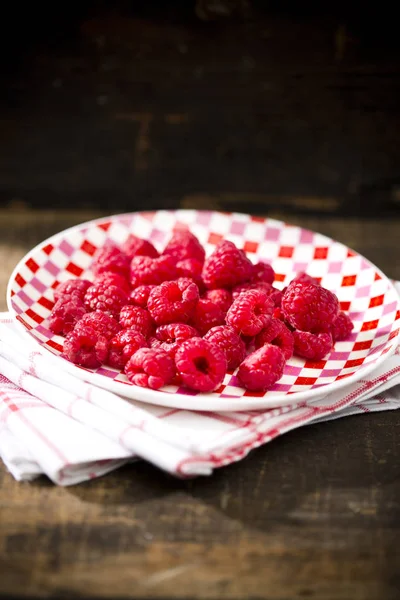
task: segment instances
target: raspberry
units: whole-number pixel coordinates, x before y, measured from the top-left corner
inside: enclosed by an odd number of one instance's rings
[[[179,230],[174,232],[163,252],[164,255],[171,255],[178,261],[184,261],[187,259],[193,259],[203,264],[205,257],[205,251],[196,236],[186,229],[184,230]]]
[[[75,325],[82,316],[86,314],[86,309],[81,299],[76,295],[65,295],[58,300],[52,309],[48,319],[50,330],[57,334],[65,335],[72,331]]]
[[[203,288],[204,286],[202,278],[202,272],[203,264],[197,260],[188,258],[184,260],[180,261],[176,264],[177,271],[177,275],[180,277],[192,278],[193,281],[197,284],[199,288]]]
[[[104,282],[93,284],[87,291],[84,298],[84,303],[87,309],[92,311],[96,310],[100,310],[112,316],[117,317],[121,309],[128,301],[128,294],[123,289],[113,285],[109,285]]]
[[[259,282],[254,282],[246,283],[235,286],[232,290],[232,294],[233,300],[237,299],[241,293],[251,290],[260,290],[267,293],[269,296],[275,288],[269,283],[261,281]]]
[[[128,279],[124,276],[118,273],[115,273],[111,271],[105,271],[96,277],[94,284],[103,283],[109,285],[113,285],[124,290],[128,295],[130,292],[130,285]]]
[[[233,303],[226,316],[226,323],[232,327],[238,332],[248,336],[252,336],[257,334],[265,327],[266,327],[271,319],[274,308],[274,303],[265,292],[258,290],[250,290],[241,294]]]
[[[151,290],[157,286],[153,285],[142,285],[132,290],[130,296],[130,300],[131,304],[139,306],[146,309],[149,295]]]
[[[130,262],[127,256],[116,246],[112,244],[108,244],[98,249],[94,255],[91,267],[92,272],[97,276],[104,272],[110,271],[113,272],[121,274],[119,275],[127,276],[129,272],[129,266]]]
[[[251,280],[251,282],[265,282],[271,284],[274,282],[275,274],[274,270],[270,264],[263,262],[259,262],[253,266],[253,270]]]
[[[331,351],[333,343],[332,337],[330,333],[319,333],[315,334],[308,332],[295,330],[293,333],[294,343],[294,353],[299,356],[310,359],[319,360],[323,359],[327,353]]]
[[[191,283],[186,279],[166,282],[155,288],[150,292],[147,305],[150,314],[154,321],[159,325],[174,322],[187,322],[193,315],[199,296],[198,288],[195,283]]]
[[[320,285],[318,280],[315,278],[302,271],[295,276],[291,282],[292,283],[305,283],[303,284],[311,283],[315,285]]]
[[[273,318],[278,319],[282,321],[284,321],[284,317],[283,312],[280,306],[275,308],[273,314]]]
[[[348,315],[341,311],[333,322],[331,329],[332,336],[334,342],[339,341],[345,340],[349,336],[352,331],[354,326],[353,323]]]
[[[120,310],[119,321],[123,329],[135,329],[142,333],[146,339],[151,334],[153,330],[153,325],[151,317],[149,313],[146,309],[136,306],[130,305],[126,305]]]
[[[138,237],[131,233],[122,246],[122,250],[128,257],[130,262],[134,256],[147,256],[153,258],[160,256],[158,252],[152,243],[146,240],[142,239]]]
[[[235,370],[244,359],[246,355],[246,346],[244,342],[240,337],[235,330],[228,326],[216,326],[211,329],[205,334],[204,339],[218,346],[223,352],[227,361],[227,368],[230,370]]]
[[[279,380],[282,376],[285,364],[285,359],[282,350],[273,344],[266,344],[246,357],[239,367],[237,376],[242,385],[248,390],[255,391],[265,391],[271,388],[275,382]]]
[[[194,337],[198,337],[199,334],[195,328],[183,323],[172,323],[159,326],[155,333],[155,337],[148,338],[151,347],[161,348],[174,358],[177,350],[182,343],[187,339]]]
[[[218,305],[209,300],[202,298],[200,298],[195,308],[193,316],[190,323],[198,330],[201,335],[204,335],[210,329],[215,326],[224,324],[225,320],[225,314]]]
[[[150,284],[158,285],[165,281],[176,279],[176,263],[175,258],[169,255],[165,255],[157,258],[153,258],[145,256],[136,256],[132,259],[131,266],[131,286],[135,288],[141,285]]]
[[[110,315],[100,310],[97,310],[93,312],[85,314],[76,324],[75,328],[83,326],[90,327],[100,335],[109,340],[113,337],[120,331],[121,327],[116,319]]]
[[[230,307],[232,303],[232,293],[228,290],[222,288],[218,289],[208,290],[204,293],[203,298],[209,300],[220,307],[222,311],[226,314]]]
[[[211,289],[227,287],[230,288],[239,284],[250,280],[252,275],[253,265],[242,250],[238,249],[231,241],[223,241],[218,245],[214,251],[205,261],[202,274],[204,282],[207,288]]]
[[[314,333],[324,330],[331,325],[338,314],[339,310],[339,303],[336,295],[321,286],[310,283],[291,283],[283,294],[281,307],[285,318],[291,326],[297,329]]]
[[[87,290],[92,284],[89,280],[83,279],[68,279],[60,284],[54,291],[54,297],[57,302],[61,297],[73,295],[77,296],[83,301],[84,296]]]
[[[257,349],[268,343],[275,345],[281,349],[286,360],[288,360],[292,357],[294,348],[294,340],[291,331],[285,326],[283,322],[275,318],[272,318],[269,324],[255,337],[255,345]]]
[[[109,365],[117,369],[123,369],[128,361],[135,352],[142,347],[147,347],[147,342],[144,336],[137,329],[127,329],[120,331],[110,340],[107,361]]]
[[[167,353],[160,349],[150,348],[139,348],[126,364],[125,369],[125,374],[132,383],[141,387],[148,387],[152,389],[157,389],[171,382],[175,374],[175,367],[173,359]]]
[[[107,358],[108,348],[108,342],[105,337],[98,334],[93,328],[86,326],[82,326],[73,330],[64,341],[63,356],[69,361],[87,368],[97,368],[103,364]]]
[[[179,374],[183,382],[188,388],[201,392],[211,392],[218,388],[223,381],[227,368],[227,362],[223,351],[216,345],[202,338],[194,337],[185,341],[178,349],[175,356],[175,363]]]

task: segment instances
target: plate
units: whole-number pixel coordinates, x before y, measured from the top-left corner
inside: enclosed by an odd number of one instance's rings
[[[121,214],[81,224],[53,236],[32,249],[17,265],[10,278],[7,291],[7,304],[21,331],[66,370],[78,377],[127,398],[170,407],[206,411],[254,410],[291,404],[316,398],[344,387],[364,377],[394,351],[398,341],[400,316],[398,295],[389,279],[367,259],[342,244],[323,235],[278,221],[241,214],[185,210]],[[132,385],[121,372],[106,366],[91,371],[77,366],[61,357],[63,338],[52,333],[47,326],[47,319],[53,305],[53,289],[61,282],[72,277],[92,277],[88,271],[94,252],[108,240],[121,244],[132,233],[152,241],[160,250],[166,242],[174,228],[187,225],[205,247],[208,255],[221,239],[228,239],[245,250],[252,261],[264,260],[270,262],[276,273],[276,286],[282,288],[301,270],[321,279],[323,285],[337,294],[343,310],[347,310],[356,327],[349,339],[335,344],[334,350],[322,361],[314,362],[294,357],[287,362],[282,378],[266,393],[249,392],[240,387],[234,374],[227,374],[219,390],[209,394],[197,394],[180,387],[170,386],[154,391]]]

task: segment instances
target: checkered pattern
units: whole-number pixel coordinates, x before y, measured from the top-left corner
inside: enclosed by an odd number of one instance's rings
[[[62,350],[63,338],[53,334],[47,327],[47,318],[53,304],[53,290],[60,282],[75,276],[92,277],[88,271],[94,251],[108,240],[121,243],[132,233],[150,240],[160,249],[164,246],[174,229],[187,225],[205,246],[208,254],[221,239],[228,239],[246,250],[252,261],[264,260],[271,263],[277,275],[277,286],[283,288],[298,271],[304,270],[338,295],[342,308],[348,311],[356,327],[348,340],[336,344],[333,352],[324,361],[310,362],[295,357],[288,361],[283,377],[273,388],[264,394],[250,393],[241,388],[235,375],[227,374],[222,386],[215,393],[201,396],[177,386],[169,386],[158,392],[136,388],[129,383],[123,374],[107,366],[93,372],[71,365],[74,373],[121,395],[167,405],[221,410],[224,406],[240,408],[249,403],[256,408],[273,403],[282,403],[288,394],[293,395],[292,401],[322,392],[340,387],[342,380],[354,381],[383,361],[396,345],[400,326],[399,300],[391,282],[371,263],[345,246],[322,235],[277,221],[240,214],[178,210],[120,215],[84,224],[58,234],[34,250],[19,264],[12,277],[9,288],[8,305],[25,330],[44,348],[58,356]]]

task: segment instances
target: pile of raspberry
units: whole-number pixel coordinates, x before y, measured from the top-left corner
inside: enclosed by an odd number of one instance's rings
[[[271,388],[282,376],[286,361],[294,355],[317,361],[323,359],[331,350],[335,341],[343,340],[351,333],[353,325],[349,317],[340,311],[337,296],[305,273],[298,274],[282,292],[274,286],[275,272],[266,262],[252,263],[245,253],[230,241],[221,241],[208,258],[198,239],[188,230],[176,230],[161,253],[149,242],[131,234],[122,246],[110,243],[96,251],[91,265],[92,279],[69,279],[55,289],[55,303],[49,318],[49,327],[54,333],[64,336],[63,356],[75,364],[94,369],[104,364],[123,371],[133,384],[154,389],[170,384],[184,386],[197,392],[208,393],[219,389],[227,372],[236,374],[239,384],[248,390],[262,392]]]

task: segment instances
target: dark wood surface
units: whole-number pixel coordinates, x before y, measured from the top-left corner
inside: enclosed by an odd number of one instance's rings
[[[16,483],[0,464],[0,598],[125,598],[198,599],[329,600],[398,600],[400,593],[400,467],[399,462],[400,414],[393,412],[351,417],[294,431],[251,453],[245,460],[215,472],[211,477],[181,482],[144,463],[131,464],[98,480],[68,488],[56,487],[43,477],[32,483]],[[289,221],[326,233],[363,253],[391,276],[400,278],[398,243],[400,220],[293,217]],[[97,212],[0,210],[0,264],[2,309],[6,281],[17,260],[35,244],[54,233],[79,222],[105,213]],[[280,212],[272,214],[279,219],[286,216]]]

